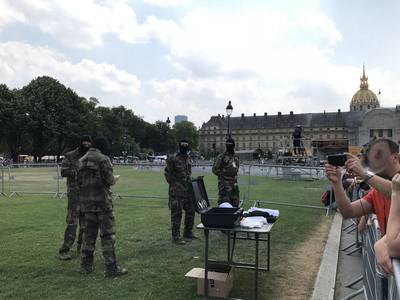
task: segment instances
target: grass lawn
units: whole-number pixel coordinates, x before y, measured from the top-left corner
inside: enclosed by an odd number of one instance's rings
[[[170,237],[170,216],[165,199],[118,198],[114,200],[117,225],[117,254],[120,264],[129,269],[129,275],[116,279],[105,279],[103,275],[104,267],[98,240],[95,259],[96,271],[86,277],[79,274],[79,258],[66,262],[59,261],[56,255],[62,240],[65,225],[66,199],[55,199],[48,196],[34,196],[23,195],[10,198],[0,197],[0,299],[196,299],[196,281],[184,278],[184,274],[194,267],[202,267],[204,246],[202,232],[195,232],[201,239],[182,246],[172,245]],[[279,299],[277,288],[284,283],[290,290],[293,277],[301,276],[302,270],[295,272],[287,270],[285,263],[293,259],[292,254],[320,225],[331,221],[331,217],[325,217],[325,212],[321,210],[275,206],[267,206],[280,209],[281,217],[273,228],[271,273],[260,273],[260,299]],[[324,181],[304,182],[285,182],[274,178],[252,178],[251,198],[295,203],[319,205],[319,199]],[[121,178],[115,193],[126,195],[167,196],[167,187],[162,172],[139,171],[126,167],[117,167],[114,174],[121,174]],[[23,188],[40,190],[45,191],[50,182],[41,184],[40,177],[52,180],[52,171],[27,169],[15,171],[15,179]],[[235,270],[235,282],[231,296],[248,299],[252,297],[253,285],[253,272],[244,270]],[[226,240],[220,233],[211,234],[211,258],[225,258]],[[240,241],[235,252],[238,260],[253,259],[253,247]],[[216,197],[216,177],[206,174],[205,181],[209,197]],[[309,280],[305,289],[312,291],[313,280]],[[260,256],[261,262],[265,262],[266,252],[264,248]],[[244,186],[240,186],[243,192],[248,189]],[[196,225],[200,217],[196,216]],[[317,274],[310,274],[313,279]]]

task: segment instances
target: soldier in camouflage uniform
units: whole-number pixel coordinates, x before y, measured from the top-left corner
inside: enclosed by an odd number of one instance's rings
[[[180,245],[185,244],[185,241],[180,238],[180,229],[182,217],[182,210],[185,210],[184,232],[183,237],[186,239],[196,239],[192,231],[194,223],[195,213],[194,205],[192,200],[191,185],[191,161],[188,154],[189,148],[189,144],[187,140],[181,140],[179,144],[179,152],[167,158],[167,165],[165,169],[165,178],[169,185],[169,207],[171,212],[172,234],[172,241],[175,243]]]
[[[234,150],[235,148],[235,142],[230,136],[226,141],[226,151],[218,156],[213,166],[212,171],[218,178],[218,185],[219,195],[218,204],[228,202],[234,207],[238,207],[240,203],[238,182],[237,182],[239,167],[239,159]]]
[[[82,136],[79,147],[74,150],[67,153],[66,154],[61,166],[61,176],[67,178],[67,190],[68,204],[66,221],[67,225],[64,235],[64,241],[59,250],[59,258],[62,260],[68,260],[72,258],[71,253],[71,248],[75,240],[77,228],[79,222],[79,232],[77,242],[77,253],[79,254],[81,249],[83,228],[82,230],[82,220],[79,207],[79,190],[77,182],[78,161],[87,151],[91,145],[91,140],[90,136]]]
[[[93,146],[79,161],[80,163],[78,177],[78,181],[80,189],[80,195],[81,211],[84,217],[84,233],[81,257],[81,273],[86,274],[90,273],[94,270],[93,257],[98,232],[100,231],[101,245],[106,268],[105,277],[114,277],[127,274],[128,270],[124,268],[120,268],[117,264],[115,251],[116,233],[113,209],[111,186],[115,184],[118,177],[113,175],[113,168],[110,159],[106,156],[109,152],[108,142],[103,138],[97,138],[93,140]]]

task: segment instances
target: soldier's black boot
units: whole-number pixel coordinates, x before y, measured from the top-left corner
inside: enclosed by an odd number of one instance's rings
[[[172,242],[178,245],[184,245],[187,243],[178,236],[173,236],[172,238]]]
[[[184,233],[183,237],[186,239],[192,239],[190,240],[198,239],[193,233],[192,231],[194,223],[194,219],[195,215],[194,211],[186,211],[185,214],[185,226]]]
[[[58,254],[59,259],[64,261],[69,260],[73,259],[72,258],[71,251],[68,249],[66,249],[62,247],[59,251],[59,256]]]
[[[117,266],[117,264],[116,263],[112,263],[110,264],[106,264],[105,277],[117,277],[125,275],[128,273],[128,269]]]
[[[94,261],[93,255],[89,255],[91,256],[82,257],[81,262],[80,273],[86,275],[92,273],[94,270],[93,259]]]
[[[186,242],[180,238],[180,231],[178,226],[174,224],[172,226],[172,242],[178,245],[182,245],[186,244]]]
[[[183,237],[186,239],[190,239],[195,240],[199,238],[197,237],[193,234],[192,230],[185,230]]]

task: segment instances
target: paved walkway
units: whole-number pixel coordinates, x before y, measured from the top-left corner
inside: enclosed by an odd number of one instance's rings
[[[361,276],[362,272],[362,256],[360,252],[356,252],[350,255],[346,254],[355,248],[353,247],[346,251],[339,251],[338,267],[337,272],[336,282],[335,289],[335,294],[334,299],[338,300],[354,292],[362,287],[362,282],[358,283],[351,288],[347,288],[344,286]],[[342,230],[340,250],[354,242],[356,238],[356,232],[354,231],[349,234]],[[342,227],[344,228],[352,222],[349,220],[343,220],[343,224]],[[364,299],[364,295],[362,294],[352,299],[359,300]]]

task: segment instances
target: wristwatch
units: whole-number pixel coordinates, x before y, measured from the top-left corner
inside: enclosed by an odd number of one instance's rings
[[[364,175],[365,177],[364,182],[366,182],[367,183],[374,175],[375,177],[375,173],[374,173],[368,169],[367,169]]]

